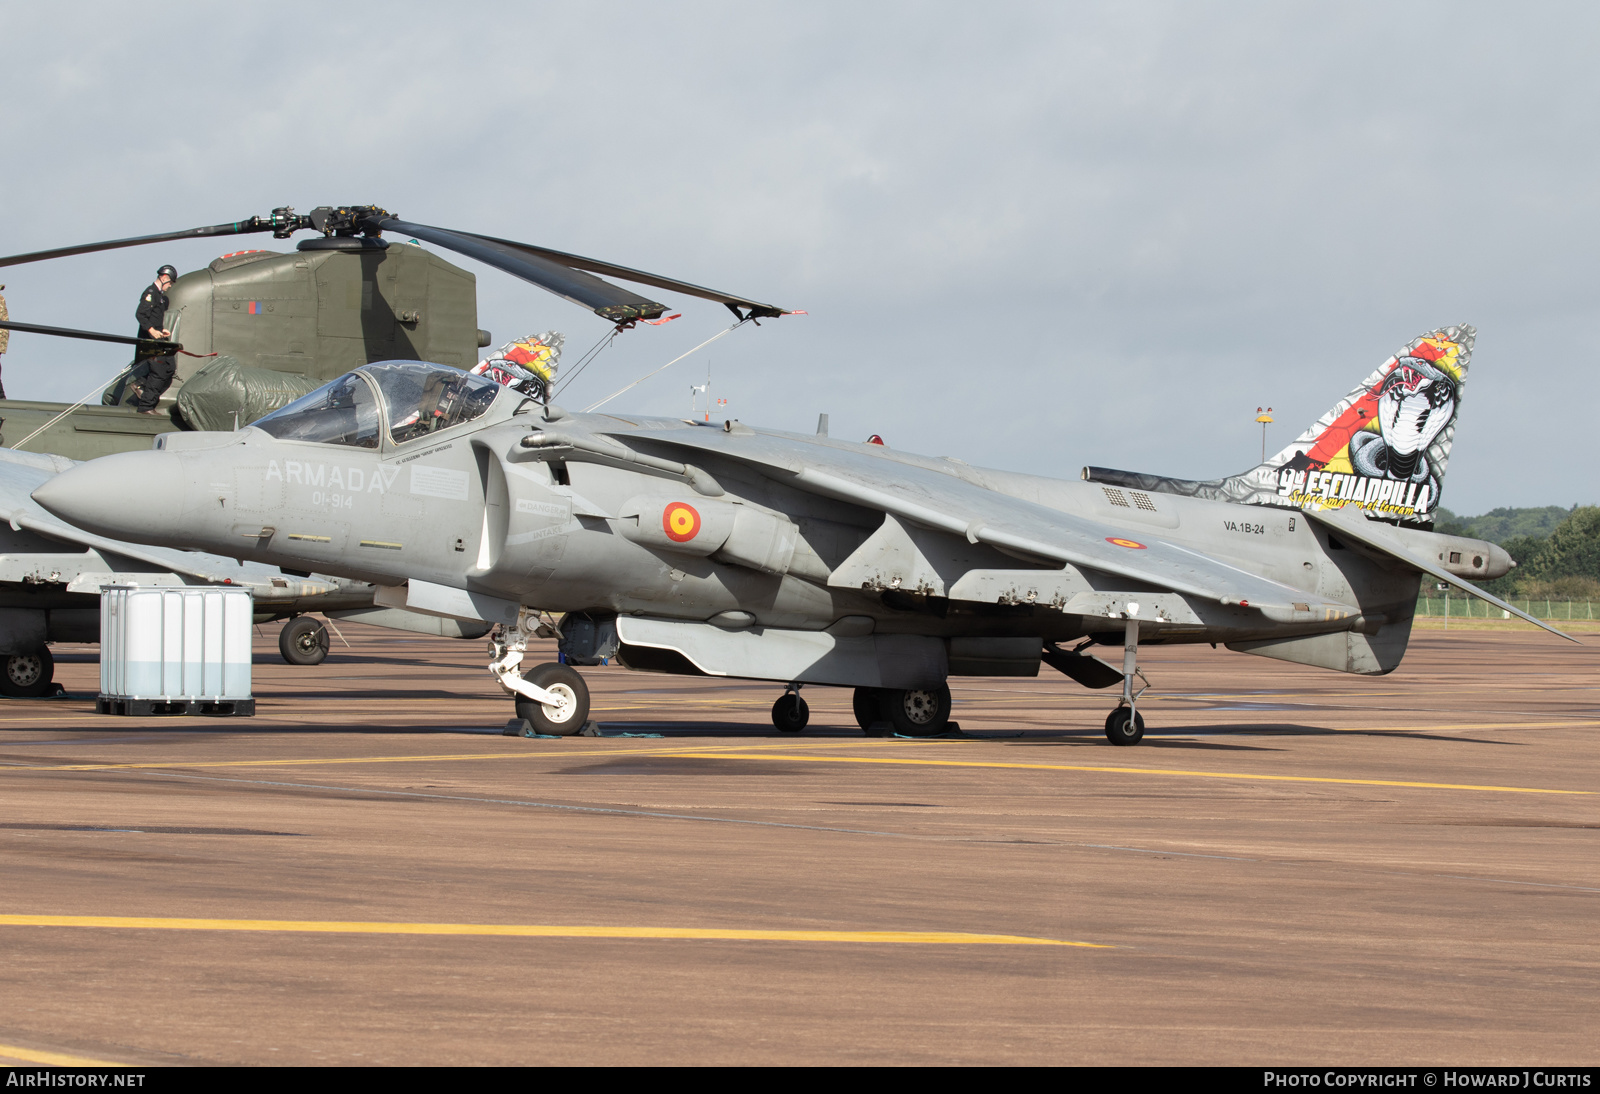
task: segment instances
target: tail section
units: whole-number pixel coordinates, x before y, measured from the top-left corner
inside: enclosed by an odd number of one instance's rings
[[[1455,423],[1475,337],[1473,327],[1462,325],[1439,329],[1414,340],[1372,373],[1283,451],[1243,474],[1209,482],[1192,482],[1086,467],[1086,479],[1194,496],[1212,497],[1250,504],[1293,507],[1311,510],[1358,509],[1373,517],[1410,524],[1432,524],[1455,432]]]
[[[1282,452],[1245,474],[1224,481],[1249,491],[1240,501],[1315,509],[1358,508],[1373,516],[1406,522],[1432,523],[1455,434],[1455,422],[1475,337],[1472,326],[1448,327],[1420,337],[1384,363]]]

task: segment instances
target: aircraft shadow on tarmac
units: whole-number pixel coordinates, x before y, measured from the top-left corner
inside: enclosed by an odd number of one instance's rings
[[[1287,723],[1191,726],[1147,730],[1141,747],[1172,749],[1238,751],[1284,751],[1269,744],[1246,744],[1193,738],[1234,735],[1252,737],[1351,736],[1407,738],[1433,742],[1455,742],[1518,746],[1521,742],[1489,740],[1407,730],[1347,730]],[[855,738],[860,732],[853,727],[814,727],[794,736],[782,735],[760,725],[733,723],[604,721],[601,725],[600,736],[652,733],[667,737],[747,737],[765,739],[814,740],[820,737]],[[928,739],[930,743],[959,740],[971,743],[987,742],[1010,747],[1108,747],[1099,728],[1015,731],[997,730],[962,732],[955,736]]]
[[[1412,730],[1339,729],[1292,723],[1181,726],[1147,729],[1141,748],[1205,751],[1285,751],[1281,745],[1236,743],[1204,738],[1247,737],[1365,736],[1521,747],[1525,742],[1466,737]],[[815,741],[821,738],[860,739],[861,731],[854,726],[813,725],[801,734],[781,734],[762,723],[730,722],[596,720],[596,732],[574,740],[607,737],[704,738]],[[1099,728],[1085,727],[1054,730],[984,730],[926,739],[927,744],[959,741],[1012,747],[1047,748],[1074,747],[1109,749]],[[445,734],[498,735],[504,732],[500,724],[384,724],[381,718],[361,724],[339,723],[272,724],[260,726],[264,732],[300,734]],[[153,724],[143,719],[130,724],[117,719],[97,719],[96,729],[120,733],[248,732],[258,727],[252,719],[172,717]],[[438,688],[401,691],[341,692],[341,697],[389,700],[460,698],[455,693]],[[274,700],[326,700],[326,691],[273,693]],[[52,702],[94,699],[90,693],[68,693],[60,696],[15,702]],[[38,726],[3,726],[0,732],[38,733]],[[550,738],[551,743],[570,738]],[[900,738],[914,744],[916,738]]]

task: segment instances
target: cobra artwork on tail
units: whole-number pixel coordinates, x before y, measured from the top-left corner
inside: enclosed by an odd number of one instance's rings
[[[1445,327],[1414,339],[1370,374],[1285,449],[1249,471],[1228,478],[1202,482],[1086,467],[1085,479],[1143,489],[1250,504],[1317,510],[1355,508],[1372,517],[1409,525],[1431,525],[1438,506],[1476,332],[1470,325]]]

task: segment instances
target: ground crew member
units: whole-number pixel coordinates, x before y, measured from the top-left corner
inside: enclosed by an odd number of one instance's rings
[[[172,383],[177,365],[173,354],[159,354],[142,350],[136,356],[135,365],[129,377],[132,389],[131,404],[142,413],[154,414],[160,397]],[[142,339],[163,340],[170,338],[171,332],[162,325],[168,306],[167,292],[177,277],[177,272],[172,265],[163,265],[157,272],[156,280],[143,293],[136,312],[138,327],[137,336]]]
[[[1,359],[8,348],[10,331],[0,327],[0,357]],[[9,316],[4,297],[0,295],[0,321],[8,320]],[[3,380],[0,380],[0,399],[6,398],[3,386]],[[0,292],[6,287],[0,283]]]

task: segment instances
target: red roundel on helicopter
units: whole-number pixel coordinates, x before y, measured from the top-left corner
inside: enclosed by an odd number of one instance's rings
[[[1146,545],[1130,539],[1115,537],[1107,537],[1106,542],[1122,547],[1132,549],[1147,549]]]
[[[702,523],[701,516],[695,508],[683,502],[675,502],[666,506],[663,512],[663,529],[668,538],[676,542],[685,542],[691,540],[698,534]]]

